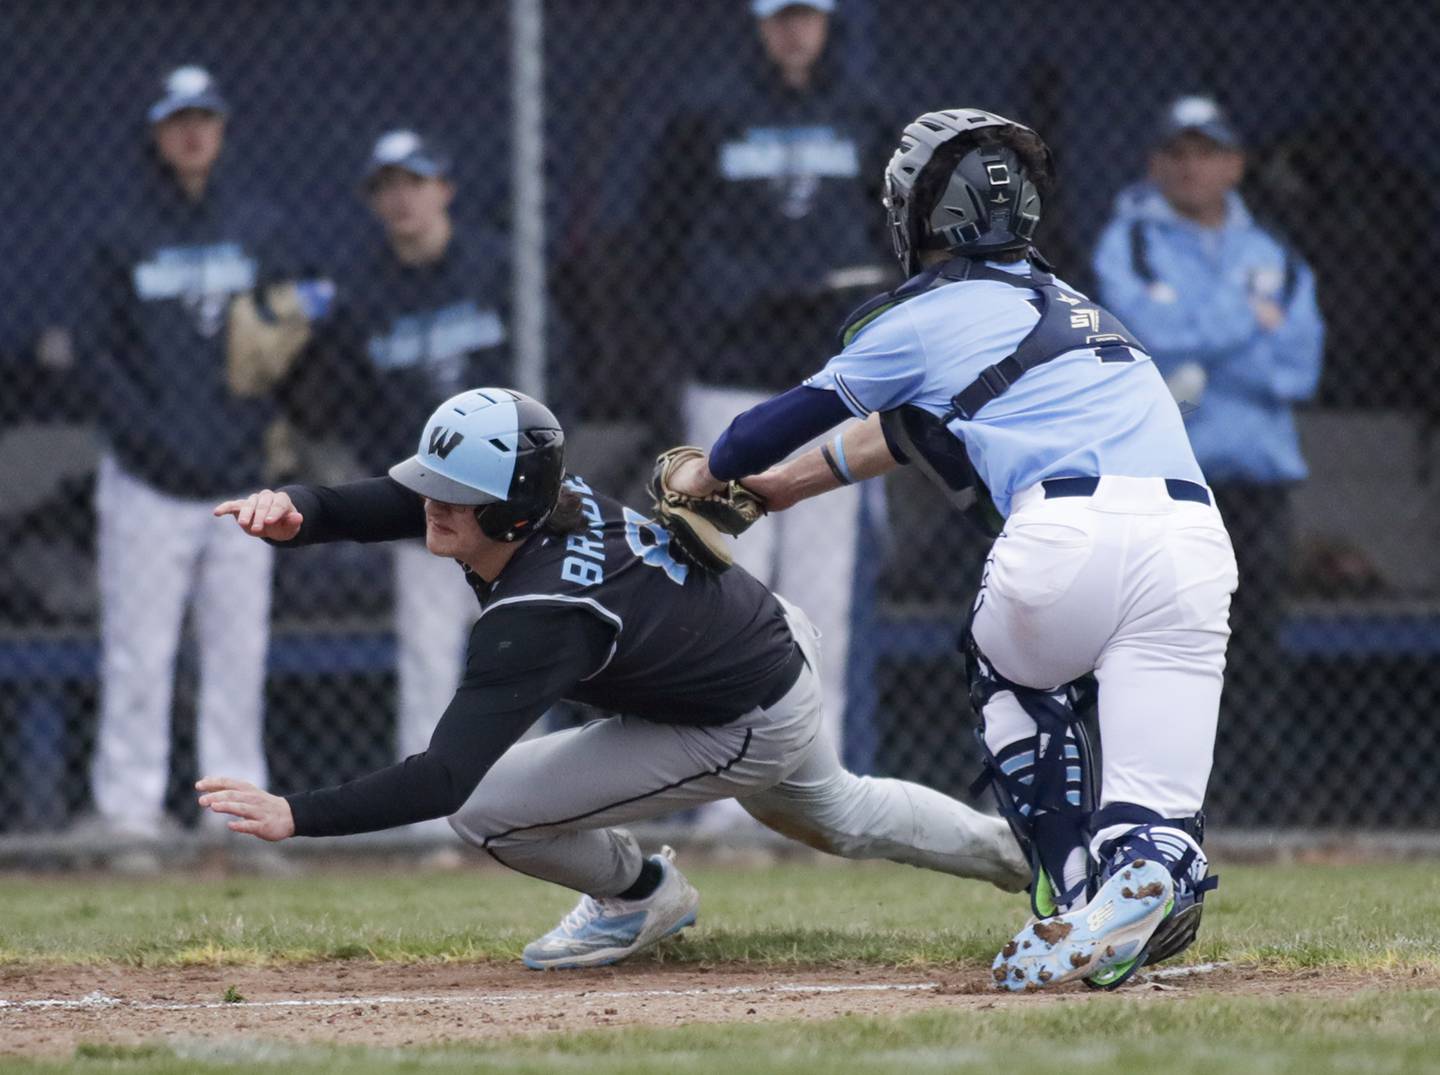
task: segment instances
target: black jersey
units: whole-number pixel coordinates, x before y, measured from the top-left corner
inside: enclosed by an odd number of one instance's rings
[[[589,529],[567,537],[537,535],[515,556],[492,585],[471,578],[483,610],[475,632],[484,636],[493,618],[520,606],[554,607],[589,613],[614,633],[610,649],[601,667],[576,685],[566,697],[601,708],[674,723],[723,723],[753,708],[795,680],[797,652],[776,597],[740,567],[717,576],[677,561],[669,551],[669,533],[653,520],[592,489],[579,477],[570,476],[565,484],[581,496]]]
[[[803,662],[777,599],[738,566],[718,577],[679,562],[670,555],[668,531],[571,475],[565,485],[579,496],[587,526],[573,535],[540,532],[527,539],[493,581],[464,572],[483,609],[469,640],[465,676],[424,754],[340,787],[290,796],[297,835],[335,835],[384,828],[452,813],[463,804],[490,766],[553,704],[562,698],[669,724],[719,724],[779,700],[799,676]],[[291,545],[340,540],[376,541],[421,536],[425,529],[420,497],[386,477],[327,488],[293,487],[287,489],[306,522]]]

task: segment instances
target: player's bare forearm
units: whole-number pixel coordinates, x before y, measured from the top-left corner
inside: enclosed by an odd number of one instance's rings
[[[789,461],[772,467],[760,474],[742,479],[742,484],[763,498],[769,511],[781,511],[802,500],[819,495],[848,484],[819,447]],[[886,444],[877,415],[872,415],[863,422],[853,423],[842,430],[844,469],[853,483],[886,474],[899,465]],[[831,448],[831,459],[837,456]]]

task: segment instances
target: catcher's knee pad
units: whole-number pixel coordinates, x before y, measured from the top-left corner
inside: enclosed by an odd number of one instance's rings
[[[1131,803],[1112,803],[1094,812],[1091,826],[1099,838],[1121,825],[1132,826],[1108,838],[1099,839],[1093,853],[1100,864],[1099,883],[1137,858],[1155,858],[1165,863],[1174,881],[1174,902],[1169,912],[1148,942],[1144,955],[1135,966],[1157,963],[1177,955],[1192,944],[1198,932],[1205,893],[1218,886],[1218,876],[1209,875],[1207,859],[1203,851],[1204,812],[1181,818],[1165,818],[1153,810]]]
[[[1073,684],[1052,692],[1018,685],[995,673],[967,631],[965,646],[972,704],[982,723],[976,734],[983,751],[984,769],[972,788],[972,795],[990,784],[1001,814],[1008,822],[1032,866],[1031,902],[1035,915],[1045,918],[1088,897],[1094,874],[1089,862],[1090,815],[1094,805],[1093,756],[1081,713],[1086,697],[1084,684]],[[984,739],[984,708],[999,691],[1009,691],[1036,725],[1036,734],[1012,742],[995,753]]]

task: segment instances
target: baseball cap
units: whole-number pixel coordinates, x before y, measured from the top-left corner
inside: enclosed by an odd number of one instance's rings
[[[1165,109],[1153,142],[1157,146],[1165,145],[1183,133],[1192,132],[1197,133],[1226,148],[1241,149],[1241,140],[1233,125],[1215,100],[1204,96],[1185,96],[1174,101]]]
[[[152,124],[158,123],[180,111],[187,109],[199,109],[225,116],[229,114],[229,106],[219,92],[212,75],[204,68],[194,65],[185,65],[171,71],[163,79],[161,97],[151,105],[148,111],[148,121]]]
[[[395,167],[424,178],[444,177],[449,174],[450,160],[439,148],[416,132],[409,129],[397,129],[382,134],[375,143],[365,169],[363,180],[366,184],[370,183],[380,171],[388,167]]]
[[[835,6],[835,0],[752,0],[751,7],[753,15],[757,18],[768,18],[787,7],[794,6],[808,7],[820,12],[827,14],[833,13]]]

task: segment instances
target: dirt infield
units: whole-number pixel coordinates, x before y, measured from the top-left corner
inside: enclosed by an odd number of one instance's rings
[[[0,1054],[70,1054],[79,1043],[249,1039],[395,1046],[490,1040],[519,1035],[625,1026],[665,1026],[702,1022],[823,1019],[852,1014],[890,1016],[947,1008],[993,1009],[1016,1005],[1096,1002],[1101,997],[1080,985],[1036,995],[996,994],[980,968],[951,973],[858,968],[790,969],[654,965],[539,974],[513,966],[489,964],[389,965],[349,962],[288,967],[139,969],[121,967],[0,970]],[[1346,994],[1362,988],[1436,986],[1440,976],[1411,976],[1380,982],[1375,975],[1314,971],[1280,973],[1243,967],[1221,967],[1194,974],[1175,974],[1124,989],[1123,997],[1130,1002],[1161,1003],[1199,994]]]

